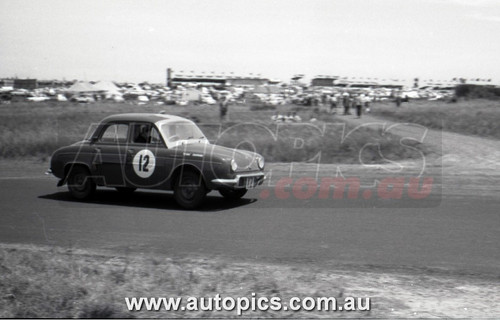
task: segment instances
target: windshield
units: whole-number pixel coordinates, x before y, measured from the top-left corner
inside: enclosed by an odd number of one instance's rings
[[[168,142],[172,143],[181,140],[193,140],[206,139],[206,138],[200,129],[193,123],[185,121],[179,121],[177,122],[172,122],[164,123],[161,127],[162,135],[166,138]]]

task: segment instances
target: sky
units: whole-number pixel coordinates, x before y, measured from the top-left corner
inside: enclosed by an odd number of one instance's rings
[[[242,0],[0,0],[0,77],[79,80],[103,80],[164,83],[168,66],[175,71],[233,73],[237,75],[260,74],[266,77],[288,81],[295,74],[303,74],[310,78],[316,75],[327,75],[400,79],[421,79],[450,80],[455,77],[492,79],[496,83],[500,83],[500,0]]]

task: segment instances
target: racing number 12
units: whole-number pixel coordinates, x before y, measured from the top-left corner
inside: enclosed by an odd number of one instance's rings
[[[148,172],[148,168],[147,167],[149,163],[149,155],[145,155],[143,158],[143,155],[140,155],[139,160],[138,167],[139,165],[139,171]],[[143,164],[143,160],[144,158],[144,162]]]

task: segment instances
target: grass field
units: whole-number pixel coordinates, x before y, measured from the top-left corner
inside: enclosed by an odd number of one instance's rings
[[[237,311],[165,311],[127,311],[125,297],[215,297],[216,293],[223,297],[267,297],[279,297],[286,302],[292,297],[334,297],[337,301],[337,306],[343,304],[346,297],[370,298],[370,311],[350,311],[346,312],[317,310],[283,311],[272,310],[243,312],[242,317],[263,318],[286,317],[312,318],[321,317],[377,318],[468,317],[494,317],[500,311],[494,302],[498,295],[495,281],[449,274],[445,271],[424,272],[416,270],[408,271],[381,272],[371,268],[357,269],[350,267],[339,268],[326,265],[290,264],[286,265],[228,260],[221,257],[169,257],[144,253],[137,255],[119,255],[101,251],[15,245],[0,245],[0,318],[202,318],[238,318]]]
[[[500,139],[500,101],[496,100],[485,100],[481,99],[467,100],[461,99],[456,103],[449,103],[441,101],[425,101],[411,100],[407,103],[403,103],[400,108],[397,108],[394,103],[378,103],[373,106],[372,111],[374,115],[402,122],[417,123],[433,129],[440,129],[470,135],[474,135],[493,138]]]
[[[288,296],[292,294],[327,295],[340,298],[345,290],[342,286],[330,286],[320,283],[320,278],[314,272],[285,267],[281,268],[275,266],[232,262],[217,258],[212,259],[196,258],[171,258],[147,256],[135,256],[125,257],[85,251],[30,247],[26,249],[0,248],[0,267],[2,274],[0,281],[0,318],[74,318],[122,318],[139,317],[154,318],[179,317],[236,316],[236,312],[168,312],[164,310],[157,312],[127,312],[125,301],[125,297],[157,297],[214,296],[218,293],[224,296],[251,296],[252,292],[264,296]],[[270,312],[253,313],[253,316],[272,316],[278,312]]]
[[[364,127],[358,128],[344,124],[342,117],[336,117],[324,112],[314,113],[311,108],[291,106],[280,106],[281,112],[285,113],[290,110],[297,110],[303,120],[303,124],[282,124],[278,126],[270,120],[274,110],[251,111],[248,106],[240,105],[231,106],[229,114],[230,120],[219,126],[218,106],[191,106],[139,105],[123,103],[100,103],[84,105],[69,103],[48,102],[40,103],[24,103],[20,102],[0,106],[0,158],[30,157],[47,158],[58,148],[83,139],[92,123],[96,123],[108,115],[126,112],[164,112],[194,119],[212,142],[226,146],[250,149],[262,154],[268,162],[287,162],[292,161],[305,162],[321,154],[321,163],[359,163],[361,156],[363,163],[376,163],[382,160],[381,154],[388,159],[394,160],[421,157],[417,151],[399,144],[399,138]],[[431,151],[417,145],[425,154]],[[317,119],[314,123],[308,122],[313,117]],[[351,133],[344,139],[346,132]]]

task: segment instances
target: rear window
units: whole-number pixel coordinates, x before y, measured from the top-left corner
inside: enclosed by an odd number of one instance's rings
[[[111,124],[105,129],[99,141],[105,143],[123,143],[127,142],[128,132],[128,125],[124,124]]]

